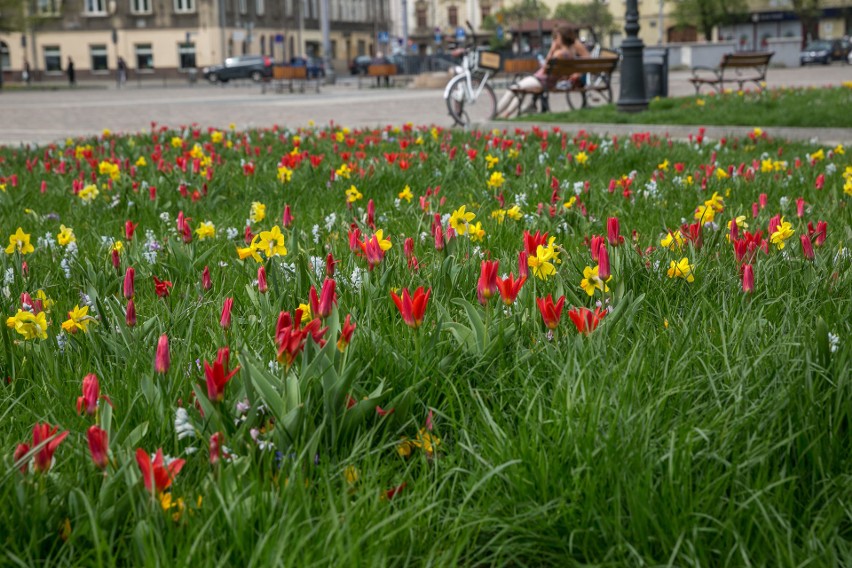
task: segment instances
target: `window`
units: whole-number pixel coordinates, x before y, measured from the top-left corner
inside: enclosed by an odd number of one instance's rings
[[[454,28],[458,26],[458,9],[454,6],[450,6],[448,9],[448,21],[450,26]]]
[[[45,16],[49,16],[60,15],[61,0],[37,0],[37,11],[38,15]]]
[[[483,20],[487,18],[491,15],[491,5],[489,4],[484,4],[482,5],[481,6],[481,19],[484,19]]]
[[[178,47],[179,61],[179,67],[182,71],[196,67],[196,52],[194,43],[180,43]]]
[[[428,24],[427,19],[427,11],[426,7],[416,7],[416,14],[417,28],[426,28]]]
[[[44,46],[44,50],[45,70],[48,72],[61,72],[62,70],[60,46]]]
[[[256,15],[260,16],[264,15],[265,11],[265,1],[263,0],[256,0]]]
[[[85,0],[84,6],[86,15],[106,15],[106,0]]]
[[[8,46],[4,41],[0,41],[0,65],[3,69],[7,69],[11,68],[10,56],[10,52]]]
[[[106,45],[100,44],[98,45],[90,45],[91,66],[91,70],[96,72],[99,71],[108,71],[108,62],[107,49]]]
[[[131,0],[131,12],[135,14],[150,14],[152,11],[152,0]]]
[[[175,12],[180,13],[191,13],[195,12],[195,0],[174,0]]]
[[[248,1],[246,0],[239,0],[238,4],[239,6],[239,13],[244,15],[247,14],[248,8]]]
[[[136,44],[135,46],[136,66],[137,70],[153,70],[153,59],[152,44]]]

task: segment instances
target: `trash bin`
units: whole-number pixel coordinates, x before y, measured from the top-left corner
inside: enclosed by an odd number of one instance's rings
[[[646,89],[646,95],[649,100],[658,97],[664,98],[668,96],[668,48],[646,48],[644,54],[644,69]]]
[[[190,68],[187,72],[187,78],[189,83],[194,85],[197,81],[198,74],[198,70],[195,68]]]

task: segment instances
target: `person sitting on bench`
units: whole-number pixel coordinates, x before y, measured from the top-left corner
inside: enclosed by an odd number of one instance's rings
[[[558,26],[553,33],[553,40],[549,51],[541,68],[532,75],[523,78],[509,87],[509,90],[498,103],[496,116],[500,118],[507,118],[517,111],[520,99],[517,93],[531,93],[537,96],[544,93],[555,85],[558,78],[547,78],[547,61],[554,59],[572,59],[590,56],[588,50],[577,38],[574,30],[567,26]],[[580,75],[576,74],[570,78],[573,82],[580,80]],[[532,104],[535,105],[535,97]]]

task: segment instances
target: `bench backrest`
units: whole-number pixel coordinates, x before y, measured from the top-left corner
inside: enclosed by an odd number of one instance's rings
[[[504,71],[511,74],[522,73],[533,73],[539,69],[540,65],[537,59],[509,59],[504,61]]]
[[[612,74],[617,66],[619,59],[616,57],[603,57],[601,58],[556,59],[552,59],[548,61],[547,70],[549,76],[554,77],[566,77],[577,73]]]
[[[368,76],[388,76],[397,74],[397,69],[395,64],[372,64],[368,66]]]
[[[282,80],[305,79],[307,78],[307,67],[281,66],[275,66],[273,69],[273,80]]]
[[[725,54],[719,68],[759,67],[763,67],[768,66],[770,60],[775,52],[742,52],[740,53],[733,53]]]

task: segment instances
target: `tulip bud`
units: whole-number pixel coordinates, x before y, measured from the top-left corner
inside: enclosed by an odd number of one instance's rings
[[[231,325],[231,313],[233,305],[234,299],[232,298],[226,298],[223,304],[220,320],[220,326],[224,329],[229,329]]]
[[[754,277],[753,268],[751,264],[747,264],[743,266],[742,277],[742,288],[744,293],[752,293],[754,290]]]
[[[413,238],[409,237],[404,240],[404,253],[406,258],[409,259],[412,257],[414,249],[414,242]]]
[[[598,258],[599,266],[598,275],[600,279],[606,281],[611,276],[610,269],[610,265],[607,247],[605,243],[601,243],[598,254]]]
[[[209,444],[209,460],[211,465],[216,465],[222,457],[222,433],[216,432],[210,437]]]
[[[518,259],[518,266],[519,278],[528,278],[529,273],[528,268],[528,255],[526,251],[523,250],[519,252]]]
[[[126,270],[123,285],[123,293],[125,298],[129,300],[134,296],[135,292],[135,269],[132,267],[128,267]]]
[[[375,229],[375,207],[374,200],[370,199],[367,206],[367,225],[374,229]]]
[[[23,459],[30,450],[29,444],[19,444],[16,448],[13,457],[13,462],[18,462]],[[25,462],[20,465],[20,470],[22,474],[27,474],[29,467],[29,462]]]
[[[768,197],[766,193],[761,193],[759,196],[759,204],[761,209],[764,209],[767,205],[768,201]]]
[[[111,260],[113,267],[117,270],[121,269],[120,268],[120,258],[119,251],[115,249],[114,248],[111,252]]]
[[[619,219],[616,217],[612,217],[607,219],[607,240],[611,246],[618,246],[622,240],[620,236],[620,228]]]
[[[88,445],[93,462],[100,469],[105,469],[109,463],[108,452],[108,433],[97,425],[93,425],[87,431],[87,437]]]
[[[807,234],[801,234],[800,237],[803,255],[806,259],[810,260],[814,260],[815,256],[813,247],[812,242],[810,238]]]
[[[212,287],[212,283],[210,275],[209,267],[205,265],[202,275],[202,288],[205,290],[210,290]]]
[[[258,285],[258,291],[263,294],[267,293],[268,288],[267,277],[265,267],[262,265],[258,267],[257,275]]]
[[[133,327],[137,324],[137,319],[135,305],[134,300],[130,299],[127,304],[126,315],[126,323],[128,327]]]
[[[316,314],[323,318],[328,317],[332,311],[335,298],[335,292],[336,284],[335,280],[327,278],[323,284],[320,298]]]
[[[155,371],[161,374],[165,374],[168,372],[170,365],[170,356],[168,338],[166,334],[164,334],[159,337],[155,359]]]
[[[328,253],[326,258],[325,267],[326,277],[331,278],[334,276],[335,268],[336,261],[333,256],[332,253]]]
[[[800,197],[796,199],[797,217],[802,218],[804,215],[804,210],[805,202],[803,197]]]
[[[433,233],[434,237],[434,241],[436,250],[443,250],[444,246],[444,239],[442,226],[440,224],[435,227]]]
[[[287,228],[291,226],[294,220],[291,210],[290,205],[285,205],[284,211],[282,217],[282,227]]]
[[[244,235],[244,241],[247,246],[251,244],[254,238],[254,236],[251,230],[250,226],[247,225],[245,228]]]
[[[136,227],[139,225],[134,223],[130,220],[125,221],[125,236],[128,241],[132,239],[134,235]]]
[[[759,214],[759,207],[758,203],[753,203],[752,206],[752,210],[753,218],[757,218]]]
[[[815,235],[815,239],[814,243],[817,247],[821,247],[824,243],[827,236],[827,222],[822,220],[817,222],[817,227]]]

